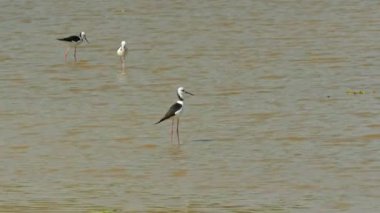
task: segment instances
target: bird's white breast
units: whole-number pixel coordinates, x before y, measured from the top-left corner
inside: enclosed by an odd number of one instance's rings
[[[76,42],[74,41],[73,41],[70,43],[69,44],[70,47],[77,47],[79,45],[84,41],[82,40],[80,40]]]
[[[174,115],[178,116],[182,113],[184,106],[183,101],[179,101],[181,100],[177,101],[177,103],[182,105],[182,107],[174,113],[176,114]]]
[[[117,55],[119,56],[123,56],[124,55],[124,51],[122,47],[120,47],[117,51]]]

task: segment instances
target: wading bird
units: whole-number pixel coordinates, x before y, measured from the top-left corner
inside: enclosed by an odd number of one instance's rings
[[[78,35],[73,35],[68,37],[56,39],[58,40],[66,42],[68,45],[68,47],[66,49],[64,54],[65,58],[65,63],[67,60],[67,55],[71,47],[74,47],[74,56],[75,62],[77,61],[76,54],[76,50],[77,46],[81,44],[84,40],[88,43],[90,42],[87,40],[85,32],[82,32]]]
[[[165,115],[156,123],[155,124],[161,123],[161,122],[170,118],[172,119],[171,136],[171,144],[173,141],[173,129],[174,121],[176,118],[177,122],[177,134],[178,144],[180,144],[179,133],[179,118],[182,112],[183,112],[184,104],[184,95],[185,93],[190,95],[194,95],[193,94],[187,91],[182,87],[179,87],[177,90],[177,95],[179,100],[171,106]]]
[[[123,42],[122,40],[121,45],[117,51],[117,55],[120,56],[120,60],[122,69],[123,71],[125,67],[125,59],[128,53],[127,43],[124,40]]]

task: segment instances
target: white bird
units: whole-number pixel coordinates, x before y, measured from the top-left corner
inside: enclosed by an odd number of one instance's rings
[[[125,59],[128,53],[127,43],[126,41],[122,41],[120,46],[117,51],[117,55],[120,56],[120,60],[122,68],[124,71],[125,63]]]
[[[65,58],[65,61],[67,61],[67,55],[70,49],[70,47],[74,47],[74,57],[75,61],[77,61],[76,54],[76,47],[81,44],[84,40],[88,43],[90,42],[87,40],[85,32],[82,32],[78,34],[80,35],[73,35],[68,37],[62,38],[58,38],[57,40],[63,41],[67,43],[69,45],[66,49],[64,54]]]
[[[180,144],[179,133],[179,118],[182,112],[183,112],[184,102],[184,93],[186,93],[190,95],[194,95],[193,94],[187,91],[182,87],[179,87],[177,90],[177,95],[179,100],[171,106],[165,115],[157,122],[155,124],[161,123],[161,122],[170,118],[172,119],[171,138],[171,143],[173,140],[173,129],[174,119],[178,120],[177,121],[177,134],[178,144]]]

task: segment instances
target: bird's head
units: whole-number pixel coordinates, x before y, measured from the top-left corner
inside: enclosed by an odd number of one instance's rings
[[[80,35],[80,37],[88,43],[90,42],[88,41],[85,33],[86,32],[81,32]]]
[[[182,87],[179,87],[177,90],[177,95],[180,100],[183,100],[184,96],[185,93],[193,96],[194,94],[191,93],[187,91]]]

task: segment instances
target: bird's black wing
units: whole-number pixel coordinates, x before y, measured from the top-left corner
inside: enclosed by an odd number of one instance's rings
[[[175,111],[176,112],[182,108],[182,105],[178,103],[176,103],[172,105],[167,112],[164,117],[159,120],[156,124],[157,124],[175,115]]]
[[[80,39],[81,38],[75,35],[72,35],[74,36],[70,36],[65,38],[59,38],[57,39],[61,41],[74,42],[78,42]]]

